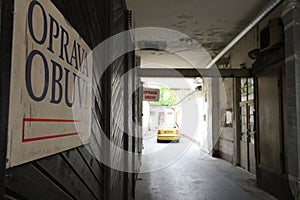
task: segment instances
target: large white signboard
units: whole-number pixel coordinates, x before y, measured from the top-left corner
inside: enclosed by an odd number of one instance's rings
[[[79,35],[69,24],[53,4],[48,0],[15,0],[13,38],[12,61],[11,89],[10,102],[8,144],[7,167],[11,167],[85,144],[89,142],[90,135],[92,66],[91,62],[85,59],[91,50]]]

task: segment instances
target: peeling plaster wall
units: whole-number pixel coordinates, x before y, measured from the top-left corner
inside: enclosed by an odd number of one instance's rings
[[[247,68],[252,68],[252,65],[254,61],[248,57],[248,52],[256,48],[258,48],[258,40],[257,35],[257,31],[254,27],[244,38],[241,39],[239,43],[232,48],[229,54],[230,58],[230,64],[231,68],[241,68],[243,65]]]
[[[233,79],[222,79],[224,80],[220,80],[220,88],[224,88],[220,90],[220,116],[219,114],[220,120],[220,126],[219,147],[219,152],[221,157],[230,162],[233,163],[234,159],[235,149],[235,134],[234,136],[235,130],[236,132],[235,126],[230,127],[226,127],[224,126],[225,122],[225,119],[226,109],[230,109],[233,110],[234,101],[233,98]]]

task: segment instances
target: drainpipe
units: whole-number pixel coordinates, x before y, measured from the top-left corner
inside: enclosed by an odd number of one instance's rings
[[[226,47],[209,62],[205,67],[206,69],[210,68],[221,58],[240,40],[242,38],[254,27],[268,14],[277,6],[284,0],[271,0],[266,6],[250,24],[235,37]]]

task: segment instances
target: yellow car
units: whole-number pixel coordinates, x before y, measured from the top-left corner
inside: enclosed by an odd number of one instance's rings
[[[173,141],[179,143],[180,139],[179,128],[177,124],[178,123],[166,123],[162,125],[161,125],[158,130],[157,135],[157,141],[158,143],[162,141]]]

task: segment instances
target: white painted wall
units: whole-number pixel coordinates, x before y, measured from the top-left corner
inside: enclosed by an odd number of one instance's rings
[[[142,130],[144,136],[148,131],[149,129],[150,117],[150,106],[149,102],[145,101],[143,101],[143,108],[142,127],[143,125]]]
[[[169,123],[174,123],[175,121],[175,111],[173,108],[165,106],[150,106],[150,116],[149,127],[151,131],[157,131],[159,127],[160,123],[166,122]],[[163,113],[163,121],[159,122],[159,113]]]

